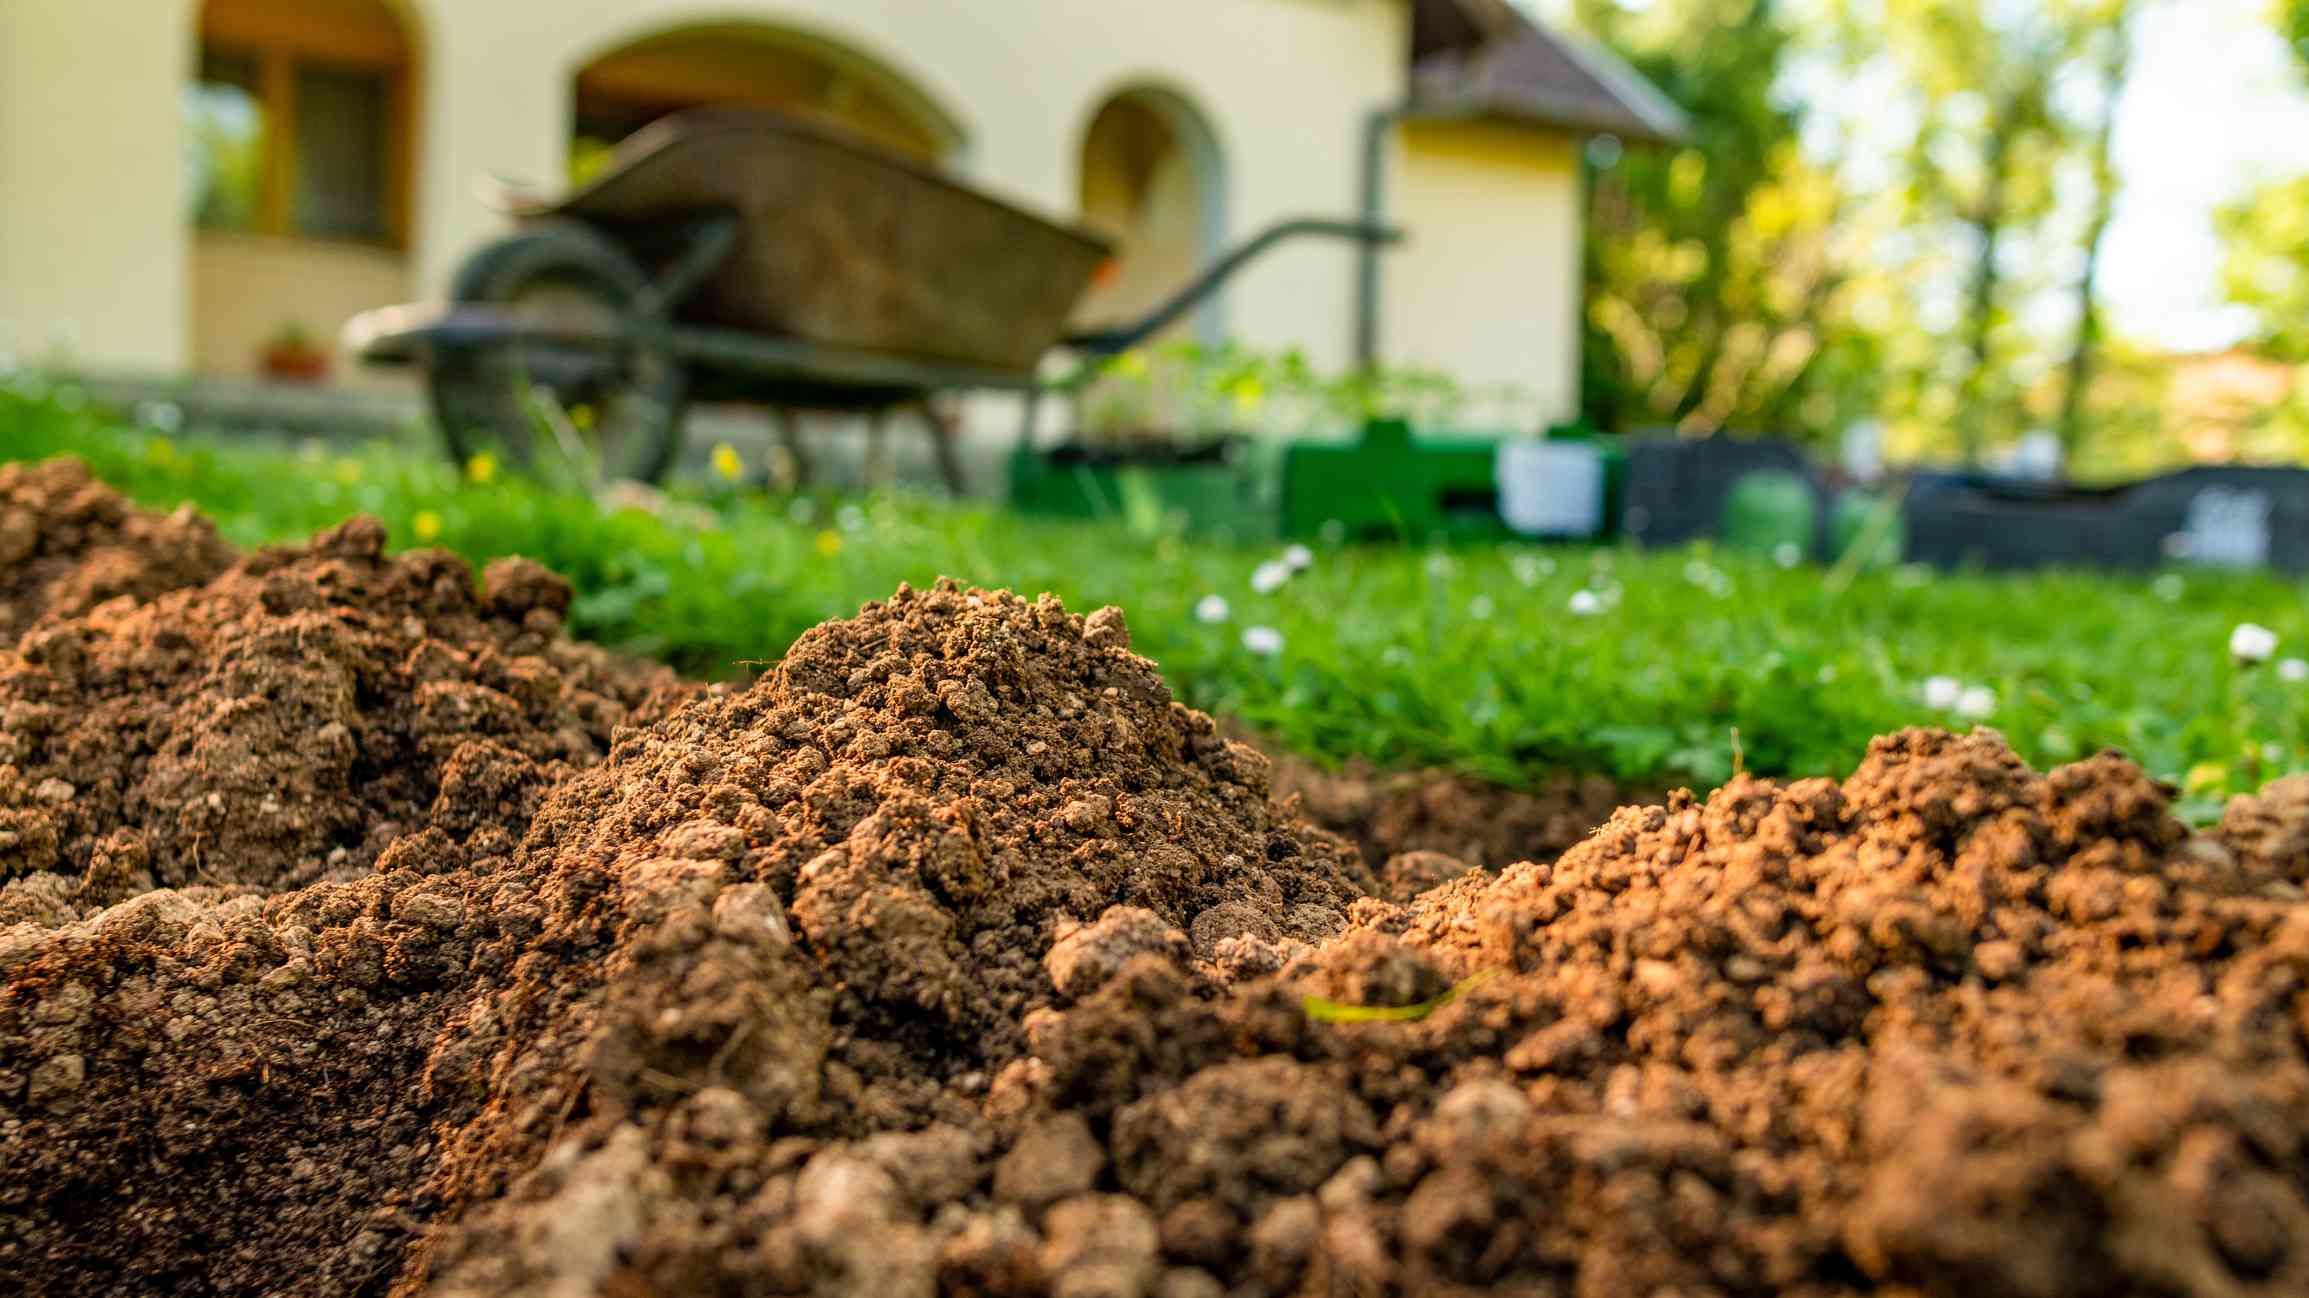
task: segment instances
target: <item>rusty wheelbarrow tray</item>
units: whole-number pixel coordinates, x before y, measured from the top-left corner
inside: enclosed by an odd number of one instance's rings
[[[1066,320],[1110,249],[1097,235],[1026,212],[835,129],[761,111],[709,109],[672,115],[620,144],[603,175],[557,200],[504,196],[517,230],[473,253],[456,272],[447,305],[379,308],[348,324],[347,345],[368,362],[426,365],[436,420],[459,460],[492,445],[527,461],[541,433],[588,456],[599,475],[657,480],[677,453],[682,409],[691,397],[761,401],[785,416],[795,407],[880,411],[912,406],[930,419],[950,485],[957,485],[950,424],[931,415],[930,396],[968,388],[1023,392],[1031,427],[1042,359],[1059,347],[1093,358],[1125,350],[1175,322],[1268,247],[1309,236],[1391,243],[1396,232],[1362,223],[1288,220],[1233,250],[1140,322],[1092,334],[1066,335]]]

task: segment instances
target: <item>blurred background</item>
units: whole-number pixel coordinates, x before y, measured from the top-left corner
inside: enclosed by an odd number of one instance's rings
[[[459,260],[503,225],[473,192],[492,174],[550,190],[595,174],[619,139],[684,106],[741,103],[819,117],[1115,239],[1121,257],[1080,306],[1087,321],[1143,310],[1219,249],[1284,213],[1352,214],[1362,201],[1371,115],[1386,114],[1376,207],[1410,234],[1383,262],[1373,355],[1357,352],[1350,253],[1317,249],[1280,256],[1165,336],[1229,356],[1178,367],[1166,392],[1111,394],[1097,419],[1203,423],[1280,436],[1324,424],[1301,399],[1254,413],[1192,389],[1341,375],[1360,359],[1424,377],[1422,416],[1494,433],[1578,419],[1597,429],[1768,434],[1827,449],[1857,437],[1896,459],[2064,465],[2077,477],[2113,479],[2186,462],[2293,458],[2306,448],[2299,366],[2309,354],[2309,9],[2293,0],[1214,0],[1175,4],[846,5],[772,0],[698,8],[671,0],[453,5],[416,0],[17,0],[0,21],[0,344],[21,360],[111,374],[392,386],[337,353],[338,328],[363,308],[442,295]],[[210,385],[209,402],[229,411],[249,399]]]

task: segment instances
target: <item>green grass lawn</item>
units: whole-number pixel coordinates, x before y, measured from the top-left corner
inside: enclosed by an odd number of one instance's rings
[[[1566,769],[1637,779],[1721,780],[1740,754],[1750,770],[1780,775],[1844,772],[1872,735],[1906,725],[1984,719],[2040,765],[2116,746],[2189,789],[2191,813],[2207,815],[2220,797],[2309,764],[2309,685],[2284,658],[2309,655],[2309,617],[2296,586],[2273,578],[2175,572],[2150,581],[2076,574],[1942,577],[1911,569],[1850,577],[1720,551],[1508,546],[1459,548],[1323,547],[1279,589],[1254,591],[1253,572],[1279,552],[1135,537],[1118,529],[1045,522],[897,494],[851,500],[698,493],[671,510],[611,509],[498,472],[478,482],[440,462],[430,446],[342,454],[172,439],[90,408],[72,392],[23,379],[0,387],[0,460],[74,454],[140,501],[163,508],[189,499],[243,544],[295,539],[358,511],[383,518],[399,545],[437,544],[476,560],[513,552],[537,557],[575,582],[577,633],[711,676],[777,657],[799,632],[896,587],[949,575],[977,584],[1057,593],[1078,612],[1109,602],[1125,606],[1137,649],[1156,660],[1183,698],[1320,759],[1365,758],[1383,767],[1444,766],[1511,783]],[[2240,622],[2264,624],[2281,637],[2275,659],[2250,669],[2231,662],[2229,635]]]

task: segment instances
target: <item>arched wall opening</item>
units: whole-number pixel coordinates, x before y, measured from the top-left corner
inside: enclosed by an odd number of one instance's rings
[[[717,22],[668,29],[625,43],[592,59],[576,72],[571,133],[571,179],[589,178],[619,141],[656,119],[686,108],[715,105],[763,108],[845,128],[874,143],[925,162],[949,161],[965,143],[960,121],[879,59],[840,43],[794,29],[751,22]]]
[[[383,0],[206,0],[199,11],[197,56],[183,98],[190,248],[190,340],[193,369],[206,373],[309,380],[326,374],[338,329],[353,313],[408,298],[411,218],[421,52],[416,26],[404,5]]]
[[[1227,176],[1222,146],[1207,117],[1184,96],[1164,88],[1141,86],[1120,91],[1105,98],[1084,129],[1079,157],[1078,183],[1081,220],[1115,241],[1116,258],[1087,295],[1077,318],[1083,324],[1112,324],[1139,317],[1171,296],[1224,249],[1227,238]],[[1192,318],[1193,335],[1207,343],[1220,342],[1226,331],[1223,300],[1215,297]]]

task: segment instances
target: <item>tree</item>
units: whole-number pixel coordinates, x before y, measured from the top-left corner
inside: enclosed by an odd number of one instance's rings
[[[1835,331],[1830,322],[1841,281],[1836,243],[1842,197],[1831,172],[1807,159],[1799,146],[1800,114],[1775,96],[1796,36],[1772,0],[1654,0],[1639,7],[1606,0],[1576,0],[1573,16],[1688,111],[1693,139],[1680,149],[1630,152],[1596,174],[1586,257],[1588,288],[1583,388],[1589,421],[1611,428],[1667,425],[1692,434],[1734,428],[1824,434],[1840,413],[1820,401]]]
[[[2103,328],[2096,292],[2102,247],[2113,218],[2121,184],[2113,163],[2113,139],[2131,59],[2133,0],[2116,0],[2110,6],[2107,26],[2092,37],[2099,47],[2090,62],[2097,76],[2100,104],[2098,121],[2093,131],[2088,160],[2093,188],[2093,205],[2084,236],[2084,261],[2077,288],[2078,320],[2068,365],[2057,428],[2063,446],[2072,460],[2085,442],[2087,405]],[[2305,0],[2304,14],[2309,14],[2309,0]]]
[[[2215,221],[2224,243],[2223,289],[2228,300],[2250,309],[2256,320],[2253,344],[2267,356],[2297,364],[2309,364],[2309,174],[2274,179],[2217,210]],[[2278,0],[2270,13],[2277,31],[2287,42],[2304,74],[2309,74],[2309,0]]]
[[[1880,331],[1882,405],[1906,450],[1927,453],[1945,446],[1974,463],[1992,446],[2060,416],[2067,399],[2051,379],[2057,371],[2089,384],[2100,325],[2096,309],[2081,312],[2080,333],[2065,342],[2046,333],[2039,308],[2048,294],[2069,288],[2090,304],[2098,267],[2093,253],[2114,197],[2115,176],[2105,160],[2110,117],[2125,69],[2119,20],[2130,0],[1820,0],[1829,47],[1844,76],[1842,115],[1858,119],[1854,156],[1870,174],[1889,233],[1872,255],[1909,306]],[[2073,259],[2084,271],[2072,280],[2062,271]]]

